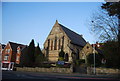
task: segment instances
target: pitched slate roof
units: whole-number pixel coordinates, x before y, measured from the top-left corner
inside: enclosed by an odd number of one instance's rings
[[[64,26],[60,24],[59,23],[60,26],[69,38],[70,38],[71,42],[72,43],[83,47],[84,46],[85,46],[87,42],[85,40],[82,36],[71,30]],[[56,20],[56,22],[57,22],[57,21]]]
[[[17,47],[20,46],[20,48],[22,48],[26,46],[26,45],[16,43],[12,42],[9,42],[9,43],[11,46],[12,50],[16,52],[17,51]]]

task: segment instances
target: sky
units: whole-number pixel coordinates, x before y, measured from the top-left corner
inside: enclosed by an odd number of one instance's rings
[[[90,33],[88,24],[90,19],[90,17],[94,11],[98,10],[99,8],[102,4],[102,2],[2,2],[2,41],[0,41],[1,42],[4,44],[7,44],[9,40],[10,41],[27,45],[29,45],[30,41],[33,39],[35,40],[35,44],[39,43],[40,47],[43,48],[43,45],[54,24],[57,19],[59,23],[74,31],[79,34],[82,34],[84,39],[88,42],[91,43],[95,43],[96,39],[91,33]]]
[[[108,0],[2,0],[2,2],[98,2],[111,1],[112,0]],[[113,0],[112,1],[119,1],[117,0]]]

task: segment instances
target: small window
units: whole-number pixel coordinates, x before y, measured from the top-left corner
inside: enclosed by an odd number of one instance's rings
[[[1,51],[2,47],[0,44],[0,49]]]
[[[8,49],[7,52],[10,53],[10,49]]]
[[[10,49],[6,49],[5,51],[6,53],[10,53]]]
[[[5,61],[7,61],[9,57],[9,55],[5,55],[4,58]]]
[[[5,52],[8,53],[8,50],[7,52],[8,49],[6,49]]]
[[[89,46],[87,46],[87,49],[89,49]]]
[[[17,50],[17,53],[20,54],[20,50]]]
[[[16,61],[19,61],[19,56],[17,56]]]

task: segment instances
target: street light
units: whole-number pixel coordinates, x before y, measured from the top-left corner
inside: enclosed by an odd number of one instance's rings
[[[94,68],[93,73],[96,74],[95,62],[95,44],[93,44],[93,55],[94,59],[93,57],[94,61]],[[95,21],[91,21],[92,23],[93,28],[94,28],[93,24],[94,22]],[[94,37],[95,37],[95,36],[94,35]]]
[[[96,74],[95,62],[95,45],[93,43],[93,51],[94,63],[94,74]]]

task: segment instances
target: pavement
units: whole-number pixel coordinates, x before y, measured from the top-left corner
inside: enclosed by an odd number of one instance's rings
[[[75,81],[73,80],[80,81],[90,81],[88,80],[97,81],[120,81],[120,79],[119,75],[111,74],[101,74],[97,75],[99,74],[95,75],[86,74],[74,73],[69,74],[57,73],[48,73],[34,72],[27,72],[13,71],[3,71],[2,74],[2,78],[3,80],[1,81],[5,81],[8,80],[6,81],[13,80],[11,81],[15,80],[13,81],[23,80],[21,81],[26,80],[24,81],[29,80],[36,81],[34,80],[45,81]]]

